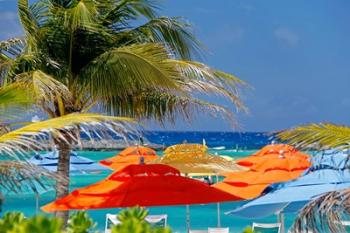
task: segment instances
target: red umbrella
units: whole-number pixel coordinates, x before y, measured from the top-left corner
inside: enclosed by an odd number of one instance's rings
[[[180,172],[176,169],[166,165],[156,164],[143,165],[130,165],[121,170],[114,173],[106,179],[91,185],[75,190],[68,195],[44,206],[41,209],[47,212],[62,211],[76,209],[93,209],[110,208],[140,206],[160,206],[177,205],[200,204],[233,201],[242,200],[240,198],[210,186],[204,182],[181,176]]]
[[[130,165],[123,169],[111,175],[106,179],[91,185],[75,190],[67,196],[50,203],[42,208],[45,212],[61,211],[75,209],[93,209],[140,206],[162,206],[175,205],[198,204],[212,203],[230,201],[236,201],[242,199],[210,186],[206,183],[189,178],[181,176],[178,170],[167,165],[155,164],[147,165]]]

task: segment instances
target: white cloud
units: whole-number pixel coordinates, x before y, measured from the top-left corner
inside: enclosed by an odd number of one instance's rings
[[[290,29],[286,27],[280,27],[280,28],[275,29],[273,33],[276,38],[282,42],[290,46],[295,46],[299,44],[300,40],[300,39],[299,35]]]

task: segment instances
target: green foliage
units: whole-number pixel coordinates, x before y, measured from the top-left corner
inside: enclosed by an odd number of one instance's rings
[[[142,221],[143,221],[148,214],[148,212],[146,209],[138,207],[133,207],[135,208],[130,208],[126,210],[121,211],[118,215],[118,220],[122,222],[132,219],[134,219],[141,222]]]
[[[92,229],[95,228],[96,224],[89,216],[86,212],[80,211],[75,213],[70,216],[67,231],[69,233],[86,233],[91,232]]]
[[[63,223],[61,219],[55,218],[51,218],[44,216],[34,216],[25,221],[24,220],[22,224],[16,225],[15,229],[17,229],[13,232],[8,232],[11,233],[61,233],[62,231]]]
[[[63,226],[63,222],[61,218],[42,216],[35,216],[28,218],[24,217],[23,213],[17,212],[13,212],[5,213],[3,217],[0,220],[0,233],[88,233],[93,231],[93,229],[96,225],[86,212],[81,211],[71,215],[69,223],[66,230],[62,230]],[[112,228],[112,233],[171,233],[170,228],[161,228],[153,227],[143,219],[148,215],[147,211],[141,208],[133,208],[123,211],[118,215],[118,219],[122,222]]]
[[[328,123],[320,123],[318,124],[311,124],[297,127],[280,132],[277,136],[281,139],[289,143],[303,148],[304,147],[312,146],[317,148],[332,148],[340,150],[346,149],[350,149],[349,143],[350,139],[350,127],[341,125],[337,125]]]
[[[159,228],[153,227],[148,223],[143,219],[148,215],[148,214],[147,210],[137,207],[126,210],[123,211],[118,214],[118,218],[121,222],[121,224],[117,225],[112,228],[112,233],[131,233],[129,232],[138,233],[171,233],[171,232],[170,228]]]
[[[252,227],[248,226],[243,230],[243,232],[241,233],[260,233],[258,232],[253,230]]]
[[[5,214],[0,220],[0,225],[1,233],[60,233],[63,225],[61,220],[54,218],[50,218],[43,216],[35,216],[25,220],[23,213],[17,212],[11,212]]]
[[[234,103],[238,109],[244,109],[238,97],[237,87],[243,83],[234,76],[214,69],[192,60],[199,53],[202,46],[192,33],[191,25],[178,17],[158,17],[159,2],[151,0],[108,0],[98,1],[86,0],[82,1],[70,0],[61,1],[53,0],[18,0],[18,11],[25,35],[24,40],[12,39],[0,43],[0,77],[10,82],[25,81],[36,97],[38,105],[52,117],[62,116],[69,113],[87,111],[94,106],[101,106],[111,114],[144,118],[152,118],[161,121],[179,116],[189,117],[191,112],[201,110],[197,108],[211,109],[215,112],[226,113],[230,111],[217,104],[195,99],[194,92],[213,93],[226,97]],[[195,104],[194,110],[187,105]],[[145,24],[135,27],[144,21]],[[147,95],[152,95],[152,98],[146,98]],[[177,102],[187,102],[182,104]]]
[[[23,223],[25,218],[24,217],[23,213],[19,212],[8,212],[10,213],[5,213],[3,217],[0,220],[0,225],[1,233],[5,233],[13,231],[15,228],[17,226]]]

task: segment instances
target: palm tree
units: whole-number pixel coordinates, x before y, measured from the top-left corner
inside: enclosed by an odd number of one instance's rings
[[[133,122],[129,119],[125,118],[104,116],[97,114],[71,114],[56,118],[40,122],[32,123],[26,123],[26,126],[11,131],[5,120],[17,118],[14,112],[18,114],[27,110],[33,103],[33,97],[23,83],[17,83],[6,85],[0,87],[0,118],[2,127],[0,135],[0,211],[3,200],[2,192],[13,192],[18,193],[24,191],[31,190],[35,193],[38,187],[46,188],[52,185],[51,180],[66,182],[68,181],[56,174],[40,167],[23,161],[28,155],[30,151],[37,150],[42,150],[46,148],[47,136],[48,131],[60,138],[65,137],[65,140],[77,140],[76,135],[67,134],[67,132],[73,128],[79,128],[84,131],[88,132],[102,128],[106,131],[115,129],[124,134],[123,130],[132,131],[127,128],[126,122]]]
[[[297,219],[294,224],[293,229],[294,232],[331,232],[335,233],[340,232],[346,232],[340,221],[345,217],[349,217],[350,213],[350,189],[347,189],[339,191],[333,191],[325,194],[310,202],[301,210]],[[298,127],[278,133],[279,138],[301,148],[305,148],[309,147],[323,149],[330,148],[341,151],[350,149],[350,127],[346,126],[336,125],[328,123],[322,123],[318,124],[312,124]]]
[[[35,93],[37,105],[52,118],[63,116],[67,114],[95,110],[102,110],[110,114],[141,119],[145,118],[159,121],[174,120],[178,115],[190,120],[194,112],[206,112],[210,114],[227,116],[233,123],[232,111],[225,107],[198,98],[198,93],[208,94],[213,93],[228,98],[239,109],[245,109],[238,96],[238,87],[244,83],[234,76],[211,68],[204,64],[192,60],[195,55],[200,52],[201,46],[192,34],[190,25],[179,18],[159,17],[157,11],[159,4],[152,0],[38,0],[29,7],[28,0],[18,0],[18,11],[25,35],[24,38],[13,39],[0,43],[0,74],[8,82],[23,82]],[[69,179],[69,157],[72,141],[53,138],[59,150],[58,174]],[[68,183],[57,182],[57,198],[68,194]],[[58,213],[59,217],[66,214]]]

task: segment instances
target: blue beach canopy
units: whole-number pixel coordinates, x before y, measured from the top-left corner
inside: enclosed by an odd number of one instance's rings
[[[92,160],[89,159],[81,156],[78,156],[76,152],[71,152],[70,163],[70,172],[73,173],[85,173],[100,172],[105,171],[110,169],[107,168],[99,165]],[[57,171],[58,157],[58,153],[57,151],[53,151],[47,153],[43,155],[37,154],[35,155],[30,159],[27,161],[29,162],[42,167],[48,170],[53,171]]]
[[[229,214],[247,218],[260,218],[265,217],[282,212],[285,213],[295,213],[311,200],[327,192],[337,190],[345,189],[350,187],[350,169],[346,168],[347,155],[344,153],[336,153],[327,155],[324,154],[315,156],[312,161],[316,162],[303,176],[295,180],[289,182],[277,184],[270,187],[271,191],[267,194],[248,203],[234,210],[227,212]]]

